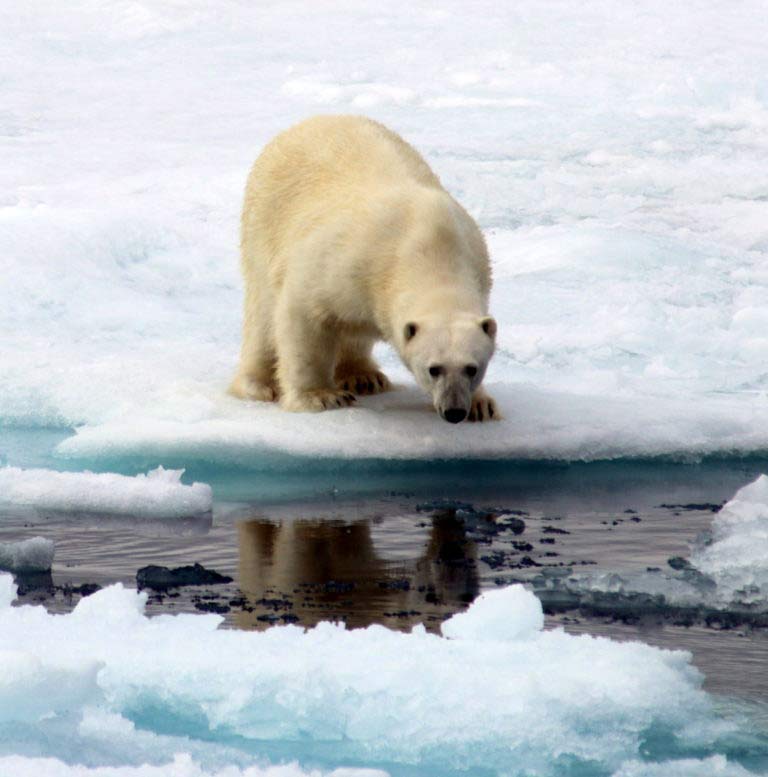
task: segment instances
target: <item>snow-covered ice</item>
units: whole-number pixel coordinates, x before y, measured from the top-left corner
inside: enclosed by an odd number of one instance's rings
[[[183,470],[166,470],[161,466],[144,474],[129,477],[113,473],[71,472],[60,472],[44,469],[24,469],[8,466],[0,469],[0,504],[10,504],[50,511],[100,513],[111,515],[127,515],[146,518],[177,518],[204,515],[212,510],[212,488],[205,483],[182,484]]]
[[[42,537],[33,537],[25,540],[14,542],[0,542],[0,569],[12,572],[42,572],[50,570],[52,565],[55,549],[53,541]]]
[[[719,717],[687,653],[542,629],[541,604],[520,586],[486,592],[470,610],[444,623],[445,637],[427,633],[420,625],[407,635],[378,626],[352,631],[326,622],[308,630],[288,625],[261,632],[218,631],[219,615],[144,616],[145,595],[116,584],[80,601],[71,615],[49,615],[41,606],[10,607],[15,591],[8,576],[0,576],[0,756],[52,757],[85,767],[120,766],[158,766],[183,752],[204,766],[206,775],[224,767],[290,760],[327,771],[340,766],[381,768],[393,774],[452,774],[458,772],[506,775],[578,773],[579,764],[603,775],[652,753],[655,734],[684,754],[694,747],[698,757],[716,754],[738,727]],[[198,774],[185,761],[179,775]]]
[[[0,68],[6,73],[0,117],[0,424],[79,427],[57,454],[104,469],[113,455],[148,455],[151,463],[187,457],[254,465],[268,452],[363,458],[459,456],[586,459],[672,454],[739,453],[768,449],[768,192],[766,185],[768,106],[768,24],[762,3],[676,5],[653,0],[640,6],[618,2],[474,3],[355,5],[332,3],[229,4],[224,11],[199,0],[74,1],[63,6],[44,2],[0,7]],[[324,415],[286,415],[269,406],[241,404],[223,394],[237,361],[241,296],[237,254],[237,221],[246,170],[269,137],[310,113],[364,112],[392,126],[415,144],[488,234],[496,274],[492,310],[500,322],[499,349],[487,378],[507,417],[493,426],[451,428],[431,413],[415,388]],[[382,348],[384,366],[401,384],[413,384],[391,353]]]

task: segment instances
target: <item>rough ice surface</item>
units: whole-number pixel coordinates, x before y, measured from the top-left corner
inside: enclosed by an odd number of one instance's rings
[[[713,756],[706,759],[683,759],[674,763],[666,762],[658,764],[652,764],[636,762],[623,765],[612,777],[752,777],[755,773],[744,768],[738,764],[730,763],[723,756]]]
[[[690,560],[694,567],[715,581],[718,599],[726,601],[737,601],[765,606],[768,595],[768,477],[764,473],[752,483],[740,489],[730,501],[726,503],[714,518],[711,539],[702,547],[695,548]]]
[[[13,572],[38,572],[51,570],[55,549],[52,541],[42,537],[34,537],[16,542],[0,542],[0,569]]]
[[[451,639],[472,639],[478,641],[502,641],[522,640],[536,635],[544,626],[544,617],[540,602],[521,586],[511,586],[501,591],[493,591],[481,594],[473,603],[472,607],[466,612],[458,613],[442,624],[441,631],[444,636]],[[510,612],[515,614],[514,618],[508,617]]]
[[[287,765],[272,767],[256,767],[215,769],[211,771],[202,768],[189,757],[179,755],[171,762],[157,766],[87,767],[79,765],[70,765],[56,759],[35,759],[13,756],[0,759],[0,775],[11,777],[388,777],[388,773],[378,770],[351,768],[336,769],[329,773],[316,770],[305,770],[295,765]],[[718,756],[706,759],[684,759],[676,763],[648,764],[633,762],[624,766],[610,777],[754,777],[755,773]]]
[[[586,773],[607,774],[653,751],[654,736],[709,757],[736,731],[734,723],[719,719],[687,652],[659,650],[643,644],[541,630],[541,604],[521,586],[489,592],[465,614],[445,622],[444,631],[450,638],[429,634],[419,625],[408,635],[378,626],[352,631],[325,622],[310,630],[287,625],[260,632],[218,631],[219,615],[144,616],[145,596],[116,584],[80,601],[71,615],[50,615],[40,606],[11,607],[12,588],[6,575],[0,578],[0,757],[17,756],[15,776],[36,768],[32,758],[56,758],[80,767],[143,767],[124,774],[144,777],[179,753],[188,755],[210,775],[225,767],[292,761],[327,772],[339,766],[377,768],[393,774],[550,775]],[[175,766],[180,775],[197,775],[196,766],[185,760]],[[52,774],[81,774],[54,764]]]
[[[57,759],[25,758],[16,756],[0,757],[0,775],[11,777],[389,777],[383,771],[360,768],[340,768],[327,773],[316,770],[305,770],[296,765],[286,765],[267,767],[252,766],[243,768],[226,767],[222,769],[206,770],[186,755],[178,755],[170,762],[155,766],[151,765],[89,768],[81,765],[71,765]]]
[[[726,7],[713,0],[696,4],[597,2],[450,3],[435,7],[402,2],[354,7],[332,3],[228,4],[224,11],[199,0],[74,1],[69,3],[6,4],[0,11],[0,66],[14,75],[3,91],[0,125],[0,424],[79,426],[59,454],[97,461],[124,454],[252,462],[269,450],[344,457],[476,456],[587,459],[653,455],[745,452],[768,448],[768,270],[768,193],[765,185],[768,115],[766,20],[761,0]],[[223,393],[237,362],[241,297],[237,252],[237,221],[247,169],[267,139],[295,121],[316,112],[361,112],[388,123],[414,144],[486,231],[493,256],[495,284],[491,309],[499,321],[499,348],[487,378],[506,415],[500,424],[453,428],[436,417],[415,387],[324,415],[286,415],[267,405],[239,403]],[[401,384],[414,385],[392,354],[382,348],[383,365]]]
[[[180,482],[184,470],[166,470],[161,466],[144,474],[131,477],[110,473],[74,472],[60,472],[44,469],[24,469],[8,466],[0,469],[0,503],[26,506],[41,510],[98,513],[113,515],[128,515],[147,518],[170,518],[202,515],[212,510],[212,490],[206,483],[187,485]]]

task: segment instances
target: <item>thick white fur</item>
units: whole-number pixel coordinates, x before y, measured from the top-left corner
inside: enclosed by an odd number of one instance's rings
[[[491,273],[485,241],[472,218],[445,190],[418,152],[381,124],[357,116],[317,116],[273,138],[256,161],[248,178],[242,215],[241,256],[245,287],[243,337],[239,369],[230,389],[237,397],[279,402],[288,411],[320,410],[350,404],[354,393],[376,393],[390,386],[371,357],[371,347],[379,338],[392,343],[441,412],[458,396],[473,420],[499,414],[479,385],[493,350],[495,323],[486,316]],[[438,380],[426,372],[435,362],[445,368]],[[462,378],[466,364],[477,365],[475,379]]]

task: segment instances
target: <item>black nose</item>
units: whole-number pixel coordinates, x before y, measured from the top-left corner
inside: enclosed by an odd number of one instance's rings
[[[455,424],[460,422],[464,420],[467,415],[466,409],[458,408],[453,408],[445,411],[443,415],[446,421]]]

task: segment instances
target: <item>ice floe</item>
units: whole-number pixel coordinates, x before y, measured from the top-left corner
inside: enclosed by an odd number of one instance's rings
[[[718,601],[736,601],[765,607],[768,599],[768,476],[762,474],[757,480],[741,489],[734,496],[715,516],[711,532],[711,537],[694,549],[689,561],[695,568],[715,582]]]
[[[673,739],[681,750],[695,745],[698,754],[716,754],[716,745],[734,726],[718,718],[687,653],[542,629],[541,604],[519,585],[486,593],[467,612],[445,622],[443,638],[416,627],[409,635],[377,626],[351,631],[325,622],[310,630],[287,625],[260,632],[218,631],[220,617],[213,615],[144,616],[145,596],[116,584],[80,601],[71,615],[48,615],[42,607],[9,607],[15,592],[8,576],[0,576],[0,650],[6,670],[0,681],[0,755],[63,757],[58,736],[68,741],[69,762],[92,766],[138,765],[173,752],[208,757],[208,766],[240,763],[227,748],[266,756],[282,753],[328,771],[341,765],[374,767],[396,772],[409,765],[430,774],[479,769],[485,774],[558,774],[567,766],[597,764],[603,774],[639,757],[657,731]],[[113,750],[96,747],[88,737],[114,729]],[[25,742],[44,742],[21,750],[14,743],[23,724]],[[134,761],[115,761],[135,741]]]
[[[0,323],[0,425],[79,427],[58,452],[78,462],[145,448],[167,465],[171,456],[257,464],[275,452],[355,458],[502,457],[589,459],[629,456],[726,454],[768,449],[766,301],[768,294],[765,170],[768,107],[754,76],[767,68],[760,0],[750,0],[725,15],[715,2],[677,8],[656,0],[637,8],[604,0],[593,6],[523,4],[520,11],[493,3],[430,9],[396,1],[385,8],[316,6],[299,20],[290,6],[230,6],[221,14],[194,0],[167,6],[151,0],[111,5],[79,0],[49,10],[44,30],[34,9],[0,9],[0,52],[15,76],[0,113]],[[241,297],[237,252],[238,213],[247,169],[268,138],[301,117],[320,111],[364,111],[397,129],[418,148],[487,233],[494,265],[493,311],[499,321],[499,348],[488,377],[506,415],[500,425],[451,429],[437,418],[414,388],[323,416],[288,416],[269,406],[241,404],[224,395],[238,356]],[[389,351],[380,351],[385,367],[402,385],[414,384]]]
[[[180,481],[184,470],[166,470],[162,466],[148,472],[131,477],[110,473],[74,472],[60,472],[44,469],[24,469],[9,466],[0,468],[0,504],[9,504],[50,511],[100,513],[111,515],[126,515],[149,518],[177,518],[203,515],[212,509],[212,490],[206,483],[186,485]]]

